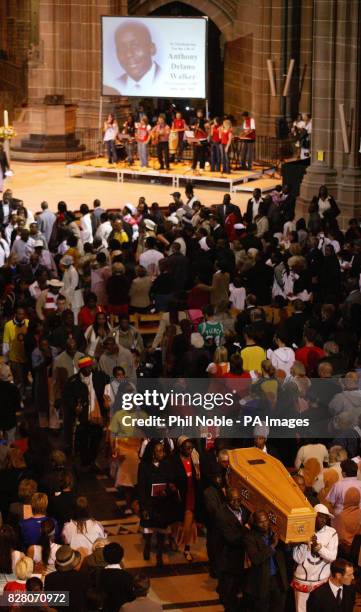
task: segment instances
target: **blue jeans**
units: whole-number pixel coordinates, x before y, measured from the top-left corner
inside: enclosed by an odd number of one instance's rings
[[[228,145],[221,145],[221,158],[222,168],[222,172],[226,173],[230,173],[230,163],[228,151],[226,151],[226,146]]]
[[[133,141],[128,141],[126,145],[127,157],[128,163],[133,163],[133,159],[137,149],[137,143]]]
[[[138,155],[140,162],[141,167],[147,167],[148,165],[148,144],[144,142],[139,142],[137,143],[138,151]]]
[[[211,146],[211,171],[215,171],[219,172],[220,170],[221,154],[220,143],[213,143],[212,141]]]
[[[106,141],[106,143],[107,148],[108,158],[109,163],[116,163],[117,159],[117,154],[114,140],[110,140]]]

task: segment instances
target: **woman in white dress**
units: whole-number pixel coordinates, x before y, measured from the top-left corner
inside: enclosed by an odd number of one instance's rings
[[[55,562],[56,553],[61,544],[54,543],[55,533],[55,523],[50,517],[41,523],[41,534],[38,544],[30,546],[27,551],[27,555],[34,561],[34,567],[36,572],[42,575],[56,571]]]
[[[93,232],[92,227],[91,216],[89,208],[87,204],[81,204],[80,209],[81,216],[80,221],[80,230],[81,240],[83,244],[88,243],[93,243]]]
[[[87,497],[77,497],[74,510],[74,518],[65,524],[62,532],[62,536],[64,543],[69,545],[74,549],[78,550],[85,556],[90,555],[92,552],[94,542],[99,538],[105,538],[105,531],[101,524],[90,517],[88,502]]]

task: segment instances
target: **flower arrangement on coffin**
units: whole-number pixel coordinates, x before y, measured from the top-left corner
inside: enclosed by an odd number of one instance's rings
[[[12,138],[16,136],[16,132],[13,126],[9,125],[7,126],[0,126],[0,139],[5,140],[11,140]]]

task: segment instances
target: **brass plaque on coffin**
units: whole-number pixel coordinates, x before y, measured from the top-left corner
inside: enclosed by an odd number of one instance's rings
[[[288,472],[280,461],[256,448],[229,450],[230,465],[228,477],[229,485],[238,489],[241,496],[243,505],[251,511],[264,510],[269,516],[271,527],[284,542],[308,542],[315,532],[315,525],[316,513]]]

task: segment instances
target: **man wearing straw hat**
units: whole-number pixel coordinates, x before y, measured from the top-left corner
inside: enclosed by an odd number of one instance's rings
[[[66,609],[70,612],[85,612],[87,608],[86,601],[86,594],[89,587],[88,578],[88,574],[85,572],[76,571],[81,562],[81,554],[67,545],[62,545],[57,549],[55,563],[56,571],[45,575],[44,590],[50,592],[60,592],[69,591],[69,605]]]

